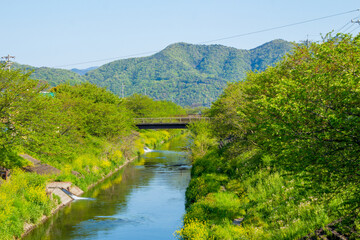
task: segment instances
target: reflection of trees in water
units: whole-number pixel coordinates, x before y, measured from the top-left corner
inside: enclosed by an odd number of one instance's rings
[[[178,170],[171,173],[170,173],[166,179],[168,183],[169,186],[178,190],[184,190],[184,193],[189,183],[191,177],[190,174],[190,169],[185,169],[187,170]]]

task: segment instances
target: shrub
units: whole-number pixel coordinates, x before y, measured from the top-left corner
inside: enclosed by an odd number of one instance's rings
[[[229,178],[225,175],[207,174],[202,175],[202,176],[191,179],[191,180],[188,187],[186,191],[186,207],[188,207],[193,203],[205,196],[209,193],[213,192],[217,192],[220,188],[221,186],[225,185]]]

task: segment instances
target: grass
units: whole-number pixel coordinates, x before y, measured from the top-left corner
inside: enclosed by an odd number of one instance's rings
[[[238,157],[244,159],[234,159],[232,163],[220,158],[217,149],[209,152],[204,157],[195,160],[192,171],[192,179],[186,192],[187,206],[187,212],[184,217],[184,227],[176,232],[176,236],[180,239],[298,239],[324,227],[347,213],[343,207],[345,195],[350,193],[354,189],[345,189],[341,192],[318,192],[315,186],[311,186],[304,176],[291,174],[271,167],[271,160],[269,156],[259,158],[259,154],[251,153],[243,154]],[[231,222],[237,218],[243,218],[242,222],[238,227]],[[245,164],[251,161],[252,157],[258,162],[257,167]],[[234,171],[227,166],[237,163],[238,171]],[[248,165],[250,170],[246,171]]]
[[[69,181],[84,190],[101,179],[111,171],[121,165],[126,161],[125,157],[135,157],[143,152],[143,147],[146,145],[153,148],[162,142],[167,140],[173,135],[179,132],[155,131],[143,131],[137,136],[134,135],[132,139],[117,139],[110,141],[104,138],[98,138],[90,136],[82,140],[82,144],[75,148],[64,145],[64,150],[67,154],[63,159],[60,151],[55,154],[38,154],[22,148],[20,152],[26,152],[46,163],[55,167],[61,170],[61,174],[56,176],[52,175],[38,175],[34,173],[28,173],[24,172],[18,168],[13,168],[11,178],[6,181],[0,180],[0,240],[7,239],[19,238],[23,232],[24,228],[24,223],[37,223],[43,215],[49,215],[58,202],[59,204],[59,199],[55,197],[51,201],[45,190],[47,182],[54,181]],[[16,166],[27,165],[13,153],[7,153],[6,161],[16,159]],[[79,174],[74,175],[74,171]],[[120,177],[117,181],[121,181]]]
[[[14,237],[20,237],[23,231],[24,222],[31,223],[37,223],[43,215],[49,215],[52,209],[55,205],[46,194],[45,190],[47,178],[33,173],[26,173],[16,169],[13,170],[11,178],[7,181],[3,182],[0,188],[0,239],[11,239]]]

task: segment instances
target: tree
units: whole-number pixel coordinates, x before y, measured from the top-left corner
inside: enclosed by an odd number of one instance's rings
[[[13,150],[18,144],[30,141],[34,136],[34,131],[32,119],[32,115],[41,110],[42,108],[40,92],[46,87],[46,85],[37,81],[28,79],[30,74],[24,74],[19,71],[15,71],[13,70],[9,71],[0,66],[0,140],[2,159],[2,164],[7,167],[11,167],[13,163],[9,162],[4,163],[4,155],[9,156],[13,159],[16,154],[13,154]],[[15,162],[14,165],[19,164]]]
[[[360,145],[360,35],[353,37],[349,35],[338,34],[335,38],[329,36],[321,43],[312,43],[308,46],[297,46],[293,54],[288,56],[275,67],[271,67],[261,73],[249,73],[245,81],[228,87],[224,94],[214,105],[213,113],[215,125],[219,127],[223,124],[228,129],[227,134],[236,134],[237,138],[236,144],[240,146],[251,144],[265,153],[275,156],[273,164],[288,171],[302,173],[312,181],[320,183],[328,182],[321,191],[338,191],[358,184],[360,179],[360,163],[359,159]],[[358,193],[354,192],[353,199],[359,199]],[[224,139],[225,134],[217,134]]]

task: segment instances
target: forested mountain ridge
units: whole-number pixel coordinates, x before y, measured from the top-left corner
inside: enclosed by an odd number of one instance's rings
[[[282,40],[275,40],[251,50],[242,50],[230,47],[219,45],[196,45],[184,43],[178,43],[170,45],[160,52],[148,57],[127,59],[115,61],[104,65],[93,71],[88,72],[84,77],[89,81],[106,88],[121,96],[122,92],[121,85],[125,84],[124,91],[125,96],[135,93],[140,93],[148,95],[155,99],[164,99],[171,100],[181,105],[209,105],[212,101],[216,100],[221,93],[227,82],[235,82],[244,79],[247,71],[263,70],[269,65],[273,65],[281,59],[286,53],[292,49],[293,45],[289,42]]]
[[[183,43],[172,44],[156,54],[147,57],[133,58],[114,61],[90,71],[86,71],[85,75],[80,75],[72,70],[58,69],[43,67],[38,68],[25,65],[16,64],[12,66],[29,71],[34,71],[30,78],[48,81],[51,87],[66,82],[73,84],[87,81],[106,88],[120,96],[129,96],[135,93],[147,95],[156,100],[169,100],[181,105],[196,106],[209,106],[222,92],[228,82],[236,82],[244,79],[248,71],[262,71],[279,61],[293,47],[292,43],[279,39],[271,41],[251,50],[243,50],[221,45],[198,45]]]
[[[63,69],[44,67],[35,67],[28,65],[24,65],[16,63],[15,63],[11,66],[15,69],[21,69],[27,72],[33,71],[33,72],[30,77],[32,79],[42,80],[48,82],[50,86],[54,87],[62,83],[67,83],[74,84],[79,83],[84,81],[83,77],[79,75],[79,74],[69,70]]]
[[[71,71],[79,74],[79,75],[83,75],[90,71],[95,69],[99,67],[96,66],[94,67],[90,67],[85,69],[81,69],[75,68],[71,69]]]
[[[293,45],[290,43],[280,39],[277,39],[250,50],[251,58],[251,65],[252,71],[258,70],[259,71],[263,71],[269,66],[271,66],[278,62],[282,59],[284,55],[292,49]]]

